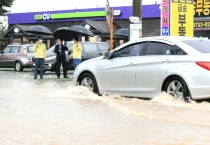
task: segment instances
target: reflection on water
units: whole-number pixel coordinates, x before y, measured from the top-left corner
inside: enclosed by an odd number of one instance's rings
[[[0,145],[176,145],[204,145],[209,144],[210,128],[210,102],[192,103],[186,103],[176,99],[165,93],[163,93],[151,100],[145,100],[134,98],[126,98],[118,95],[102,96],[98,96],[94,94],[86,88],[82,87],[73,87],[70,81],[57,80],[55,75],[51,75],[45,76],[44,80],[34,80],[31,72],[24,73],[4,72],[0,72]]]

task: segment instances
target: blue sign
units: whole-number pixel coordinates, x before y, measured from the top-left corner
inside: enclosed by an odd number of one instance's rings
[[[167,27],[162,27],[162,36],[169,36],[169,28]]]

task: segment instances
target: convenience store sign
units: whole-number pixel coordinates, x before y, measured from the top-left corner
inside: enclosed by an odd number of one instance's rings
[[[77,18],[81,18],[96,17],[104,17],[106,16],[106,12],[104,11],[93,11],[89,12],[80,12],[64,13],[53,14],[47,13],[34,15],[34,19],[37,20],[43,20],[58,19],[62,19]],[[119,16],[121,14],[121,10],[114,10],[114,14],[115,16]]]

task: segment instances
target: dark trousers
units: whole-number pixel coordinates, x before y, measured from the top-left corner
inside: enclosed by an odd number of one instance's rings
[[[62,63],[63,72],[63,76],[66,77],[67,77],[67,64],[65,59],[57,59],[56,66],[56,73],[59,78],[60,76],[60,72],[61,74],[60,69]]]
[[[38,68],[40,68],[40,78],[42,79],[43,78],[44,70],[44,58],[35,58],[35,66],[34,73],[34,77],[37,77],[38,73]]]
[[[76,66],[79,65],[81,62],[81,58],[74,58],[73,61],[74,68],[78,67]]]

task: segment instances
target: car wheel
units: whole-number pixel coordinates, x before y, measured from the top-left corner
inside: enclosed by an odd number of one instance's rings
[[[99,95],[99,92],[97,84],[95,77],[91,74],[89,73],[85,73],[85,75],[84,73],[79,81],[79,85],[82,86],[84,86],[88,88],[95,93]]]
[[[21,63],[22,62],[17,61],[15,64],[15,70],[18,71],[23,71],[23,67]]]
[[[164,89],[165,92],[181,100],[183,100],[189,102],[191,100],[191,96],[188,88],[185,82],[182,78],[178,77],[171,77],[166,83]]]

